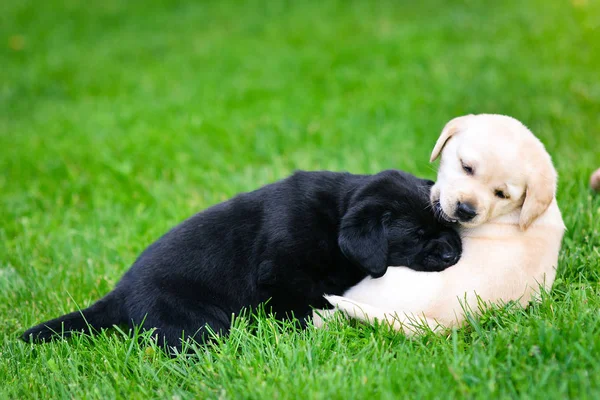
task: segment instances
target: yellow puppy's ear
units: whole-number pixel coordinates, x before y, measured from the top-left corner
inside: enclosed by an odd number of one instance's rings
[[[532,163],[532,168],[530,168],[526,191],[526,196],[521,210],[519,223],[521,230],[526,230],[539,216],[545,212],[552,202],[555,196],[557,180],[557,173],[553,166],[549,155],[545,154]]]
[[[443,129],[435,145],[430,158],[430,162],[435,161],[438,157],[443,149],[447,141],[455,134],[460,131],[467,119],[473,116],[472,114],[454,118],[447,123]]]

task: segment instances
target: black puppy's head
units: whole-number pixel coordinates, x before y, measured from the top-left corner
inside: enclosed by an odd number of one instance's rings
[[[417,178],[410,174],[399,171],[385,171],[374,176],[372,180],[356,192],[341,223],[338,243],[344,255],[371,276],[380,277],[385,274],[388,266],[403,266],[422,271],[441,271],[454,264],[459,260],[462,250],[462,243],[456,231],[444,221],[437,219],[431,207],[429,197],[430,189],[434,182]]]

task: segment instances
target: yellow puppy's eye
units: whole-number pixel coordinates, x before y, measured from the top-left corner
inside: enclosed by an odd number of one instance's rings
[[[500,198],[501,199],[507,199],[509,198],[508,194],[507,194],[503,191],[499,189],[496,189],[494,193],[496,197]]]
[[[474,173],[474,168],[466,164],[461,160],[462,167],[466,174],[467,173],[469,175],[473,175]]]

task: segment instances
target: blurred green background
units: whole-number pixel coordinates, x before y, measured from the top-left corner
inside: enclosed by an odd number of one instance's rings
[[[549,1],[295,1],[105,1],[101,2],[6,0],[0,6],[0,318],[0,396],[7,398],[40,397],[244,397],[321,398],[427,396],[598,396],[600,388],[598,295],[600,202],[586,186],[591,172],[600,166],[600,1]],[[428,163],[429,153],[443,125],[458,114],[503,113],[520,119],[540,137],[552,155],[560,174],[559,201],[568,227],[553,296],[525,313],[513,312],[500,321],[490,316],[485,330],[472,326],[455,332],[452,339],[430,337],[416,344],[369,327],[341,325],[338,332],[280,332],[288,340],[284,344],[241,330],[236,338],[255,350],[223,343],[194,362],[147,354],[132,340],[104,337],[32,347],[17,341],[18,334],[31,324],[87,304],[111,289],[139,252],[177,222],[208,206],[287,175],[295,169],[326,169],[365,173],[393,167],[434,179],[436,169]],[[272,346],[285,346],[291,359],[282,359]],[[216,372],[211,365],[216,359],[224,369]]]

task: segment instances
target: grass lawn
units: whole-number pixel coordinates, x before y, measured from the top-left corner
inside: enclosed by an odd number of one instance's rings
[[[550,398],[600,398],[600,196],[593,196],[587,185],[589,174],[600,165],[600,3],[592,0],[470,1],[225,1],[107,0],[103,2],[6,0],[0,9],[0,398],[288,398],[292,399],[513,397]],[[522,120],[545,142],[560,172],[559,200],[567,227],[555,290],[539,304],[520,311],[509,307],[486,313],[482,319],[447,335],[410,340],[381,328],[341,322],[326,330],[298,331],[264,317],[250,326],[245,320],[237,321],[230,337],[188,359],[173,359],[118,332],[35,346],[18,341],[19,334],[34,323],[86,305],[109,291],[142,250],[172,226],[205,207],[287,175],[295,169],[328,169],[367,173],[395,167],[434,179],[436,169],[427,163],[430,151],[443,125],[451,117],[473,112],[505,113]]]

